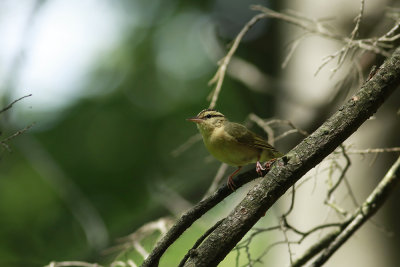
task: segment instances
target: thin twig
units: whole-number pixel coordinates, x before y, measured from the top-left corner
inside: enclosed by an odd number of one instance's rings
[[[340,229],[336,229],[338,230],[334,230],[327,234],[321,239],[317,242],[311,245],[301,256],[294,260],[292,267],[298,267],[302,266],[306,263],[323,249],[340,233]]]
[[[295,133],[296,133],[300,132],[296,129],[293,129],[289,130],[283,133],[275,138],[275,141],[278,141],[284,138],[289,135]]]
[[[347,178],[345,176],[344,181],[344,182],[346,186],[348,193],[349,194],[354,206],[357,207],[359,206],[358,202],[353,191],[349,182]]]
[[[254,113],[250,113],[249,115],[249,119],[254,122],[267,133],[268,137],[268,141],[272,146],[277,141],[291,134],[295,133],[299,133],[304,136],[308,136],[309,134],[305,131],[301,129],[296,127],[292,122],[288,120],[284,120],[276,119],[266,121],[259,117],[255,114]],[[282,124],[287,125],[293,129],[287,131],[276,137],[275,137],[273,129],[270,126],[275,124]]]
[[[281,241],[277,241],[271,244],[267,247],[266,248],[260,256],[255,259],[252,260],[252,262],[260,262],[260,259],[264,257],[268,254],[271,249],[279,245],[285,244],[289,243],[285,240]],[[248,264],[244,264],[246,265],[242,265],[244,266],[248,266]]]
[[[215,192],[222,179],[223,178],[225,173],[229,166],[225,163],[221,163],[221,164],[209,188],[203,197],[203,199],[204,199],[210,195],[214,192]]]
[[[260,20],[267,16],[264,14],[258,14],[251,19],[242,29],[236,37],[230,49],[225,57],[220,61],[218,70],[217,71],[213,78],[209,81],[209,85],[216,83],[216,86],[213,91],[209,108],[215,108],[218,97],[221,90],[226,70],[231,59],[233,55],[236,51],[241,41],[246,33]]]
[[[12,107],[15,103],[25,98],[32,96],[32,94],[28,94],[30,95],[26,95],[15,100],[11,103],[2,109],[0,110],[0,114],[6,111]]]
[[[286,68],[286,67],[288,63],[292,57],[295,51],[301,42],[307,37],[308,37],[308,33],[303,33],[290,44],[288,53],[287,54],[281,65],[282,70],[283,69]]]
[[[101,267],[103,266],[96,263],[91,263],[80,261],[65,261],[63,262],[52,262],[48,265],[44,266],[47,267],[60,267],[69,266],[86,267]]]
[[[392,37],[391,39],[382,37],[378,38],[360,39],[355,39],[358,34],[365,6],[364,0],[361,0],[360,10],[356,18],[356,23],[352,32],[349,37],[342,36],[333,32],[324,25],[320,20],[308,18],[302,15],[287,14],[275,11],[263,6],[258,5],[252,6],[252,9],[263,12],[268,17],[275,18],[294,25],[306,31],[306,33],[323,37],[343,43],[344,45],[340,50],[324,58],[322,64],[316,69],[315,76],[324,66],[337,57],[338,61],[336,67],[331,70],[333,74],[341,67],[350,51],[356,49],[356,48],[373,52],[374,53],[389,57],[390,53],[386,51],[387,45],[382,42],[385,41],[389,41],[392,39],[396,40],[400,37]],[[289,53],[289,57],[298,44],[296,41],[295,45]],[[286,63],[287,59],[283,62]]]
[[[262,128],[269,138],[267,140],[273,147],[275,139],[274,136],[274,132],[272,128],[270,127],[270,123],[269,123],[262,119],[260,117],[253,113],[250,113],[248,117],[251,121],[255,122],[260,128]]]
[[[177,157],[187,150],[196,143],[200,141],[202,138],[201,133],[200,135],[199,133],[192,136],[185,142],[171,152],[172,156]]]
[[[281,230],[284,236],[284,239],[287,244],[288,251],[290,263],[290,267],[291,266],[293,265],[292,252],[290,245],[290,243],[286,231],[287,233],[287,229],[284,221],[286,221],[286,219],[287,218],[283,217],[284,219],[280,221]]]
[[[355,149],[349,150],[345,153],[350,154],[368,154],[383,153],[400,152],[400,147],[393,147],[391,148],[387,148],[363,149]]]
[[[160,236],[164,235],[171,227],[174,222],[173,217],[162,217],[157,220],[146,223],[131,234],[127,236],[119,238],[117,240],[118,245],[108,248],[101,252],[105,255],[113,253],[117,251],[122,251],[122,250],[131,248],[135,242],[139,242],[145,238],[151,235],[157,231],[160,232]]]
[[[31,123],[33,124],[29,125],[22,129],[16,132],[10,136],[0,141],[0,145],[1,145],[9,152],[11,152],[11,148],[10,147],[7,143],[7,142],[16,137],[24,133],[29,130],[29,129],[35,125],[35,123]]]
[[[235,249],[240,249],[244,247],[249,245],[254,237],[261,233],[267,232],[280,229],[280,225],[275,225],[277,226],[274,226],[266,228],[253,228],[251,233],[250,234],[247,238],[240,242],[236,245]]]
[[[327,197],[325,201],[325,203],[327,203],[331,202],[331,197],[333,193],[337,188],[340,184],[341,182],[344,178],[351,164],[351,160],[350,159],[346,153],[345,148],[342,143],[342,145],[340,145],[343,155],[344,156],[346,160],[346,164],[339,177],[335,184],[328,190]]]
[[[344,50],[338,57],[338,61],[337,65],[332,71],[333,73],[337,71],[342,65],[344,63],[348,53],[353,47],[351,45],[354,41],[356,36],[358,35],[361,21],[363,16],[365,3],[365,0],[361,0],[360,9],[359,13],[358,14],[355,19],[356,23],[356,24],[353,30],[350,35],[350,38],[348,43],[349,44],[344,46]]]
[[[293,184],[292,188],[292,192],[291,203],[289,208],[287,212],[282,215],[282,217],[287,217],[292,211],[294,207],[295,195],[295,184]]]
[[[313,262],[312,267],[316,267],[320,266],[326,262],[333,254],[336,250],[342,246],[354,233],[357,230],[384,204],[388,197],[393,191],[395,187],[400,181],[400,155],[395,163],[391,167],[382,180],[356,212],[356,216],[354,218],[340,233],[330,244],[317,259]]]

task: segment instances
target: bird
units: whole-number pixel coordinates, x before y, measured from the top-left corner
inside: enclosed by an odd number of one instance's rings
[[[221,113],[213,109],[203,109],[197,116],[189,118],[186,120],[196,123],[202,137],[204,144],[207,149],[217,160],[238,168],[228,177],[227,185],[233,192],[236,187],[233,178],[244,166],[252,163],[256,163],[256,171],[262,177],[262,171],[270,168],[272,163],[278,158],[284,156],[260,136],[250,130],[243,125],[230,121]],[[260,161],[265,163],[263,167]]]

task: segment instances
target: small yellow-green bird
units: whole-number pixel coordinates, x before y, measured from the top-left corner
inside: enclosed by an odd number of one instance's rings
[[[242,166],[256,162],[256,171],[261,175],[264,168],[259,161],[266,161],[265,166],[268,169],[273,161],[284,155],[269,144],[261,137],[240,124],[231,122],[221,113],[213,109],[206,109],[201,111],[198,115],[187,120],[197,123],[197,126],[202,136],[205,145],[208,150],[215,158],[229,165],[239,167],[228,177],[227,186],[233,190],[236,188],[232,178],[241,170]]]

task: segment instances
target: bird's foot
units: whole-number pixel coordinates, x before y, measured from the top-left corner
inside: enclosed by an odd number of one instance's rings
[[[229,188],[233,191],[237,190],[236,189],[236,186],[233,180],[233,175],[229,176],[228,179],[227,184],[228,188]]]
[[[236,187],[235,183],[233,181],[233,177],[241,170],[242,166],[238,166],[238,169],[231,174],[228,178],[227,184],[228,188],[229,188],[233,191],[235,191]]]
[[[266,162],[265,163],[264,165],[266,170],[269,170],[274,163],[277,159],[275,158],[273,159],[272,159]]]
[[[266,169],[264,168],[263,167],[260,163],[261,162],[257,161],[256,166],[256,171],[261,177],[262,175],[262,171],[263,171]]]

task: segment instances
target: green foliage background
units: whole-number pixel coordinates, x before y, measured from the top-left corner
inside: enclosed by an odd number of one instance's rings
[[[170,153],[197,132],[196,127],[185,120],[209,105],[207,98],[212,88],[207,85],[217,68],[217,62],[229,46],[232,40],[242,27],[256,12],[248,10],[251,4],[262,4],[279,10],[281,1],[190,1],[176,0],[140,1],[117,0],[112,2],[123,18],[121,35],[114,47],[98,56],[80,85],[81,89],[65,106],[44,111],[34,104],[35,92],[30,92],[33,96],[15,104],[13,108],[0,115],[1,138],[5,138],[21,128],[35,122],[34,128],[10,141],[12,153],[2,148],[0,158],[0,266],[41,266],[53,261],[81,260],[108,263],[115,255],[102,255],[104,249],[114,245],[116,238],[127,235],[146,223],[171,213],[157,197],[163,187],[168,187],[192,203],[198,202],[206,191],[219,165],[216,160],[209,160],[207,152],[201,143],[197,143],[187,151],[175,157]],[[283,50],[281,41],[283,34],[274,21],[264,20],[254,27],[240,45],[236,55],[253,64],[271,78],[272,88],[259,91],[251,90],[239,81],[227,76],[216,108],[234,121],[243,122],[251,111],[264,119],[276,115],[276,99],[285,97],[284,83],[279,83]],[[233,205],[234,200],[228,199],[194,226],[169,250],[161,264],[174,267],[196,238],[225,213],[224,205]],[[18,85],[24,62],[17,53],[13,70],[0,87],[0,99],[3,107],[17,98],[13,92]],[[42,9],[53,2],[31,0],[39,5],[32,18],[40,18]],[[127,250],[118,257],[123,260],[132,257],[141,260],[137,252]],[[277,148],[285,152],[299,140],[294,138]],[[21,47],[21,54],[29,53],[29,39]],[[152,236],[143,245],[149,250],[156,236]],[[385,141],[395,143],[397,138],[391,134]],[[230,255],[225,266],[230,266],[235,259]],[[90,238],[86,235],[85,226],[95,235]],[[54,100],[63,96],[51,95]],[[312,124],[307,131],[315,128]],[[107,1],[97,0],[99,4]]]
[[[195,202],[203,195],[218,166],[216,161],[203,161],[208,154],[200,142],[179,157],[172,157],[170,153],[196,132],[196,128],[185,120],[209,105],[206,99],[212,88],[206,85],[216,69],[216,61],[206,56],[199,35],[206,30],[213,29],[221,45],[226,46],[243,25],[255,12],[249,11],[248,6],[253,2],[247,1],[235,3],[236,8],[224,9],[222,2],[168,0],[151,2],[139,1],[117,1],[124,13],[139,7],[143,13],[141,27],[127,28],[121,41],[113,50],[99,57],[82,89],[83,95],[70,102],[68,106],[52,112],[36,112],[29,98],[17,103],[12,109],[1,115],[3,138],[13,133],[19,128],[34,122],[34,127],[28,132],[12,140],[10,153],[3,149],[1,153],[0,184],[0,266],[41,266],[53,261],[77,260],[98,261],[101,250],[111,246],[116,238],[129,234],[147,222],[170,213],[153,198],[160,184],[165,184],[190,201]],[[227,78],[217,107],[236,121],[243,121],[249,112],[256,112],[261,116],[274,116],[273,95],[251,91],[239,82]],[[238,54],[257,65],[260,69],[271,75],[277,75],[275,64],[277,59],[276,38],[270,38],[275,30],[269,23],[262,23],[256,27],[256,34],[241,45]],[[71,208],[78,210],[84,206],[75,190],[89,202],[103,222],[109,238],[100,247],[90,246],[80,223]],[[157,55],[159,42],[171,43],[172,48],[191,36],[195,36],[194,47],[186,46],[179,57],[163,63],[181,70],[182,78],[167,72],[158,66]],[[10,79],[15,81],[3,86],[3,106],[13,100],[13,86],[17,84],[20,75],[17,69]],[[196,68],[196,60],[202,59],[202,72],[185,77],[185,68]],[[239,11],[240,21],[235,21],[230,14]],[[204,228],[204,224],[193,236],[189,245]],[[52,1],[43,1],[41,9]],[[182,25],[182,18],[192,26]],[[34,16],[41,17],[40,9]],[[73,184],[75,189],[70,188],[69,183]]]

